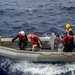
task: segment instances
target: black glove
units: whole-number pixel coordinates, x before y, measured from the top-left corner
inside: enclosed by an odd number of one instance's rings
[[[13,42],[14,42],[13,38],[12,41]]]

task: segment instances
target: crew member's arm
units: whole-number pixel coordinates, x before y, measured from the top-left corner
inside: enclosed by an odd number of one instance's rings
[[[42,43],[39,37],[37,37],[39,45],[41,46],[39,47],[42,47]]]
[[[15,39],[16,40],[19,36],[18,34],[16,37],[12,39],[12,41],[13,43]]]
[[[38,40],[38,42],[41,48],[42,48],[42,42]]]

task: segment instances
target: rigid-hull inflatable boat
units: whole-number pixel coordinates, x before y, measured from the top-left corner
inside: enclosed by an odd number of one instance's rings
[[[59,48],[55,50],[54,49],[54,40],[55,40],[53,36],[51,37],[53,38],[49,37],[40,37],[41,40],[43,45],[43,48],[39,49],[41,48],[36,48],[36,49],[33,53],[31,50],[31,42],[32,41],[28,40],[28,43],[25,49],[26,50],[19,50],[18,43],[18,39],[13,42],[14,43],[11,42],[12,38],[1,38],[0,41],[0,58],[3,59],[7,58],[11,59],[20,60],[25,60],[25,59],[29,61],[36,62],[75,62],[75,52],[63,52],[62,46],[59,50]]]

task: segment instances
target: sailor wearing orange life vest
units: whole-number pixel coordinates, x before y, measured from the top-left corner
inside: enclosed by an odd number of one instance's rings
[[[40,39],[36,34],[30,34],[29,33],[28,38],[31,39],[32,45],[32,51],[34,51],[37,46],[41,48],[42,46]]]
[[[24,31],[20,31],[16,37],[12,39],[12,41],[13,43],[15,39],[16,40],[18,37],[19,39],[19,46],[20,50],[24,50],[26,45],[27,45],[28,39],[26,33]],[[23,45],[22,46],[22,44],[23,44]]]

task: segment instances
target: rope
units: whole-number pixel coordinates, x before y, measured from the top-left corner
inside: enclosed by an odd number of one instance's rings
[[[75,56],[75,54],[69,55],[63,54],[65,53],[61,54],[55,54],[53,53],[46,55],[42,53],[38,53],[41,54],[43,56],[47,56],[58,55],[56,56],[62,55],[67,57],[71,57]]]

